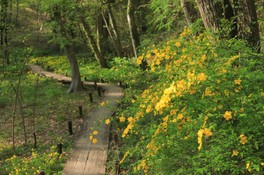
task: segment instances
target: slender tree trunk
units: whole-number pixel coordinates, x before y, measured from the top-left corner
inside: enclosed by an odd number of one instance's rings
[[[15,20],[15,24],[18,25],[18,21],[19,9],[19,1],[21,0],[16,0],[16,13]]]
[[[101,34],[102,36],[103,24],[103,17],[100,13],[97,17],[96,24],[96,36],[97,34],[96,41],[97,45],[100,52],[103,53],[102,47],[103,49],[102,39]]]
[[[108,68],[108,66],[106,60],[103,56],[99,50],[97,45],[96,42],[96,41],[92,35],[91,30],[89,25],[86,21],[84,17],[82,15],[78,16],[80,17],[80,21],[83,27],[85,34],[86,37],[89,42],[91,48],[94,53],[97,60],[99,61],[101,68]]]
[[[120,33],[119,33],[117,25],[116,20],[113,14],[112,9],[109,4],[108,7],[109,15],[110,25],[115,37],[115,40],[118,51],[118,55],[122,57],[123,56],[124,56],[122,47],[120,39]]]
[[[72,79],[70,87],[68,91],[70,93],[74,92],[74,93],[78,92],[82,90],[82,85],[80,75],[79,68],[77,60],[74,49],[75,48],[71,45],[69,45],[65,47],[65,48],[70,65],[71,69],[71,77]]]
[[[111,28],[108,23],[108,22],[105,17],[103,13],[102,12],[102,16],[108,32],[112,43],[113,43],[113,45],[118,56],[121,56],[120,45],[119,47],[113,35]]]
[[[3,60],[3,65],[8,64],[10,64],[8,48],[9,47],[8,30],[8,25],[11,25],[8,22],[9,18],[8,7],[9,5],[8,0],[2,0],[1,5],[1,19],[0,23],[1,27],[1,48]]]
[[[236,7],[238,23],[237,22],[238,28],[238,36],[243,39],[245,39],[250,46],[254,48],[258,53],[261,50],[260,41],[259,26],[257,18],[256,8],[254,0],[234,0],[234,1],[237,5]]]
[[[181,6],[183,10],[187,24],[190,26],[191,24],[195,22],[198,16],[198,14],[195,8],[193,3],[185,0],[181,0],[180,3],[181,1]]]
[[[231,23],[230,27],[231,27],[229,34],[230,37],[233,38],[237,37],[238,34],[237,29],[237,17],[235,17],[234,11],[231,4],[230,0],[224,0],[224,4],[222,5],[224,5],[223,10],[224,8],[224,18]]]
[[[137,29],[135,14],[137,8],[138,7],[136,6],[140,4],[140,0],[128,0],[127,11],[127,17],[128,23],[132,45],[134,56],[135,57],[137,58],[138,57],[137,53],[137,49],[140,45],[140,38],[139,33]],[[141,69],[146,70],[147,68],[147,63],[144,59],[140,65]]]
[[[136,24],[135,15],[136,8],[137,8],[135,3],[138,3],[134,1],[139,1],[137,0],[128,0],[127,11],[127,17],[128,23],[130,34],[134,55],[137,59],[137,48],[140,44],[140,40],[139,33],[138,33]]]
[[[212,30],[214,32],[218,31],[220,27],[219,22],[219,14],[217,12],[217,8],[216,10],[215,5],[213,1],[211,0],[196,0],[196,2],[198,6],[200,14],[202,18],[202,20],[204,25],[207,30]]]

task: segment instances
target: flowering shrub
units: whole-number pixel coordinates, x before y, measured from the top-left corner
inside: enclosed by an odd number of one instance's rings
[[[62,155],[59,155],[56,151],[55,146],[52,146],[49,151],[48,151],[44,153],[39,153],[35,150],[32,150],[32,154],[30,156],[21,158],[15,155],[10,158],[6,159],[4,162],[4,172],[1,173],[5,174],[6,173],[10,175],[17,175],[26,174],[30,175],[39,174],[41,170],[42,171],[43,171],[47,174],[57,174],[62,171],[63,167],[63,162],[65,161]]]
[[[130,174],[245,174],[249,173],[256,174],[262,174],[264,163],[263,157],[264,153],[264,112],[263,108],[264,94],[263,55],[257,55],[244,45],[242,41],[232,40],[222,40],[214,36],[204,33],[196,35],[189,29],[185,29],[178,39],[169,41],[162,46],[152,48],[137,59],[137,63],[141,64],[143,59],[147,60],[149,67],[148,73],[153,79],[149,86],[141,93],[136,92],[132,95],[126,94],[127,99],[132,97],[130,104],[126,98],[127,106],[120,115],[118,121],[123,128],[120,134],[123,139],[123,157],[120,161],[122,169]]]

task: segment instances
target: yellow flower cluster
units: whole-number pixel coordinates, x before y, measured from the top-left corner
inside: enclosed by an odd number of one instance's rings
[[[244,145],[245,144],[248,142],[247,137],[243,134],[242,133],[239,137],[240,139],[240,143]]]
[[[97,135],[98,135],[98,131],[96,130],[94,130],[90,135],[89,139],[91,140],[93,144],[96,144],[98,141],[98,139],[94,137]]]

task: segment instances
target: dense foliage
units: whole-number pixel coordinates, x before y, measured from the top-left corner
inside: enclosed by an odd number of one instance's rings
[[[123,141],[123,157],[120,161],[122,169],[128,174],[245,174],[249,173],[260,174],[263,170],[263,139],[264,135],[263,106],[264,97],[263,86],[263,55],[254,54],[242,41],[232,40],[222,40],[206,33],[196,34],[189,29],[185,29],[181,34],[179,38],[171,40],[160,46],[154,46],[137,59],[139,65],[143,58],[148,61],[150,69],[148,73],[153,79],[142,93],[138,91],[126,91],[131,102],[126,103],[127,107],[120,114],[118,122],[120,122],[119,127],[124,128],[119,131]]]

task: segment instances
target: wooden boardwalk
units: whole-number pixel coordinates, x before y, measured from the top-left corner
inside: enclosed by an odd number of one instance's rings
[[[115,86],[107,84],[101,83],[97,83],[98,86],[104,88],[105,92],[103,96],[100,100],[100,102],[104,102],[107,104],[104,106],[98,106],[91,110],[84,118],[84,123],[82,131],[76,139],[72,150],[63,170],[63,175],[100,175],[105,174],[108,146],[109,142],[109,138],[110,126],[105,124],[104,121],[107,118],[111,117],[115,110],[118,104],[119,99],[123,96],[123,92],[122,88]],[[68,81],[72,80],[68,77],[57,74],[51,73],[43,70],[40,66],[34,65],[29,65],[32,71],[41,75],[62,80]],[[96,135],[98,142],[94,145],[89,138],[92,131],[91,128],[93,128],[99,131],[98,135]],[[86,85],[94,85],[94,82],[82,82]]]

